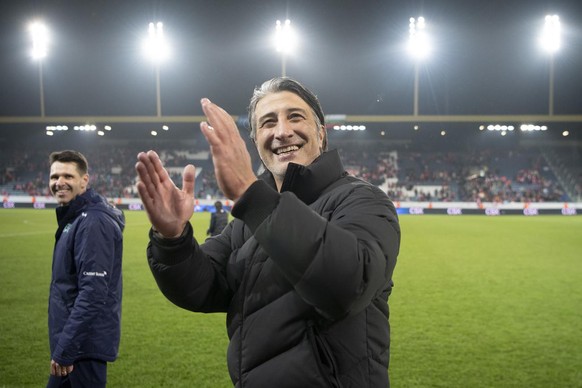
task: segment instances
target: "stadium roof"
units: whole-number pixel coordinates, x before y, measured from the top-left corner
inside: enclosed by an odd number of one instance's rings
[[[285,58],[285,74],[301,81],[317,93],[327,114],[356,122],[412,124],[434,122],[492,123],[499,118],[517,124],[527,119],[579,132],[582,128],[582,1],[425,1],[141,1],[97,2],[29,1],[4,1],[0,21],[0,133],[15,128],[34,128],[43,124],[106,123],[191,123],[201,120],[200,97],[208,97],[236,116],[244,117],[252,89],[268,78],[281,75],[282,62],[271,41],[277,19],[290,19],[299,36],[298,52]],[[433,45],[432,55],[418,66],[418,117],[413,117],[415,64],[406,51],[409,17],[424,16]],[[147,33],[148,23],[161,21],[173,55],[159,67],[161,118],[157,116],[155,67],[143,58],[140,46]],[[539,47],[539,37],[546,14],[558,14],[562,23],[562,47],[551,60]],[[30,43],[27,26],[33,20],[44,20],[50,32],[48,55],[42,62],[42,70],[30,57]],[[549,110],[551,73],[553,77],[553,115]],[[43,90],[45,115],[41,118],[40,85]]]

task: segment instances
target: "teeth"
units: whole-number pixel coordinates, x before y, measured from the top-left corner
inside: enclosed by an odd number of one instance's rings
[[[276,152],[277,155],[281,155],[279,154],[295,151],[299,149],[299,147],[294,145],[293,146],[289,146],[277,149]]]

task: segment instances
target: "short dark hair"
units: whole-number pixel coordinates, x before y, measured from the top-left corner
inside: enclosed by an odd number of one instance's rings
[[[77,151],[71,150],[60,151],[52,152],[49,157],[49,164],[51,167],[54,162],[69,163],[75,163],[78,171],[80,175],[84,175],[88,173],[88,164],[87,160],[84,155]]]
[[[325,127],[325,117],[319,101],[316,95],[299,82],[287,77],[277,77],[264,82],[260,87],[254,89],[248,109],[248,119],[251,139],[255,140],[256,133],[255,120],[255,112],[258,102],[263,98],[269,94],[285,91],[294,93],[307,103],[316,117],[317,125]],[[327,150],[327,136],[324,136],[322,146],[323,150]]]

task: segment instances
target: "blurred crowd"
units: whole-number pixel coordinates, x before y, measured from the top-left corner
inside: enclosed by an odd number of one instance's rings
[[[485,148],[461,151],[441,151],[413,149],[409,146],[391,146],[381,143],[363,144],[352,142],[339,142],[333,148],[337,148],[348,172],[383,188],[394,201],[452,201],[475,202],[547,202],[576,200],[582,196],[582,172],[574,177],[574,199],[560,185],[557,172],[552,168],[540,150],[536,148],[506,149]],[[144,149],[142,145],[128,142],[124,144],[93,146],[78,150],[85,154],[89,161],[90,184],[98,192],[111,198],[137,198],[135,186],[137,177],[134,168],[137,153]],[[48,156],[52,149],[11,147],[5,150],[0,157],[0,189],[3,196],[16,194],[36,196],[48,196]],[[186,150],[183,144],[163,144],[158,151],[176,184],[181,186],[181,171],[186,164],[191,163],[198,167],[195,189],[197,198],[213,199],[223,197],[216,183],[212,161],[207,146],[188,146]],[[258,174],[261,168],[256,154],[251,154]],[[562,164],[561,168],[571,168]]]

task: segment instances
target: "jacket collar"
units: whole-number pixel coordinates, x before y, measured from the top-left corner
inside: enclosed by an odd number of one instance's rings
[[[66,205],[57,207],[56,210],[58,228],[55,236],[57,241],[66,225],[72,223],[79,214],[86,209],[90,202],[95,202],[97,194],[89,187],[84,193],[78,195]]]
[[[108,204],[106,199],[89,187],[85,192],[75,197],[68,205],[57,207],[56,210],[58,228],[55,236],[57,241],[67,224],[71,223],[84,211],[88,210],[88,208],[104,212],[114,219],[123,231],[125,224],[125,217],[122,211]]]
[[[310,204],[316,200],[328,186],[347,174],[342,164],[337,149],[332,151],[324,152],[309,165],[305,166],[290,162],[281,188],[281,192],[289,191],[293,193],[302,201],[307,204]],[[271,173],[267,171],[261,176],[271,187],[276,188],[275,182]]]

